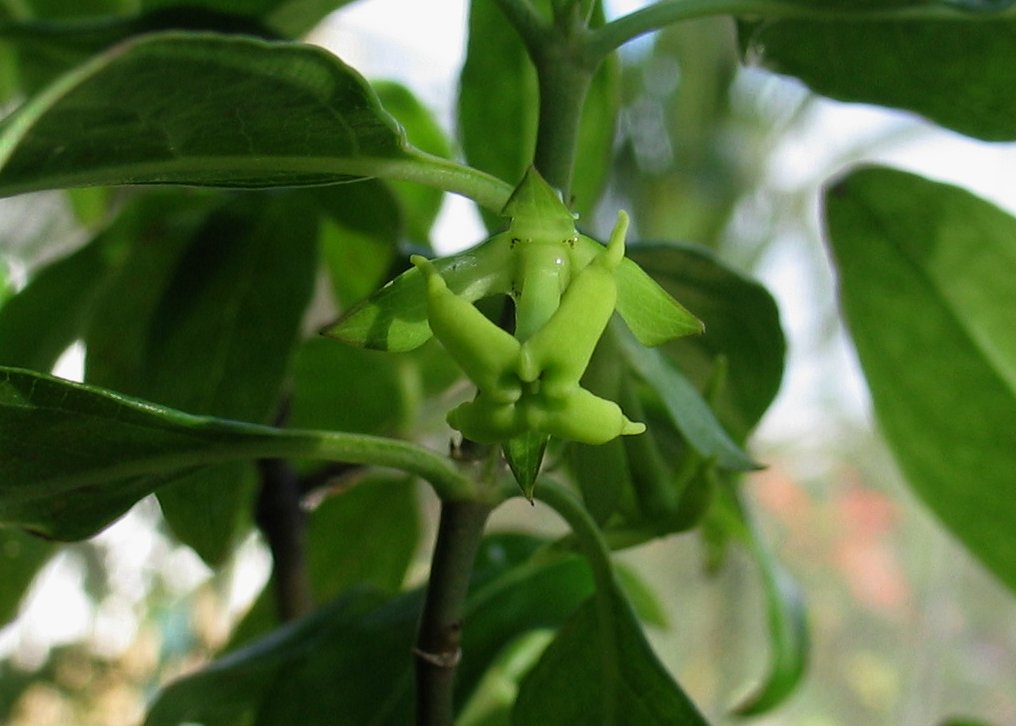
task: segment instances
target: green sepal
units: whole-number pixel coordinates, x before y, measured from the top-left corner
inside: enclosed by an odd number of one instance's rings
[[[506,461],[525,497],[532,503],[537,479],[545,453],[549,438],[546,434],[534,431],[529,431],[508,440],[501,447]]]
[[[413,267],[397,277],[364,301],[350,309],[338,321],[322,330],[322,334],[348,344],[371,349],[404,352],[416,349],[433,337],[427,318],[427,300],[425,279],[419,270]],[[474,248],[453,256],[436,259],[431,262],[452,292],[470,302],[491,295],[505,292],[510,286],[510,239],[502,233],[493,236]]]
[[[575,217],[564,204],[559,193],[545,181],[541,174],[533,167],[529,167],[525,175],[503,208],[501,215],[511,219],[511,230],[514,236],[522,240],[542,241],[546,240],[561,241],[572,238],[575,234]]]
[[[701,334],[704,330],[703,323],[675,299],[636,263],[626,256],[615,271],[617,287],[617,311],[639,342],[648,347],[654,347],[685,336]],[[577,268],[584,267],[604,246],[586,235],[579,235],[574,250],[574,261]]]

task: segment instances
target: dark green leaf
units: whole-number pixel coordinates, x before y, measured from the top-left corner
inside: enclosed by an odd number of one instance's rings
[[[361,301],[377,289],[386,279],[394,262],[397,244],[401,241],[404,231],[403,217],[399,201],[387,185],[377,180],[367,180],[359,183],[334,186],[315,190],[314,195],[326,216],[321,231],[321,245],[335,297],[341,308],[346,309]]]
[[[130,258],[96,310],[88,338],[88,381],[185,411],[264,423],[273,416],[291,352],[296,344],[303,313],[309,299],[316,267],[316,217],[314,209],[293,195],[277,195],[267,200],[248,198],[235,199],[209,214],[191,234],[134,243]],[[221,561],[245,525],[254,479],[248,465],[231,463],[192,473],[159,493],[164,515],[175,534],[212,564]]]
[[[258,723],[284,723],[294,718],[308,724],[390,724],[398,726],[411,722],[412,664],[411,649],[422,599],[418,590],[383,603],[376,596],[353,590],[315,613],[223,659],[199,673],[174,683],[163,692],[149,714],[147,726],[196,721],[211,726]],[[557,626],[592,589],[588,570],[578,556],[533,558],[542,542],[528,537],[502,535],[486,539],[479,554],[466,612],[470,625],[463,633],[463,651],[468,654],[461,664],[457,679],[458,697],[464,703],[482,675],[504,647],[531,629]]]
[[[62,352],[83,333],[83,328],[103,282],[112,267],[111,250],[101,237],[87,246],[39,271],[22,291],[0,307],[0,364],[46,372],[50,371]]]
[[[349,489],[332,495],[314,510],[308,522],[307,537],[307,558],[308,574],[316,601],[323,602],[356,585],[364,583],[388,592],[397,592],[401,587],[416,550],[420,531],[420,525],[416,491],[411,478],[388,474],[372,474]]]
[[[566,622],[535,668],[523,681],[511,722],[517,726],[567,724],[650,726],[654,724],[673,726],[706,724],[705,719],[656,658],[624,596],[613,589],[603,595],[609,600],[609,608],[598,607],[597,598],[591,598]]]
[[[784,365],[785,342],[775,301],[763,286],[723,265],[707,249],[686,245],[639,244],[629,245],[629,256],[666,290],[704,322],[705,334],[686,338],[668,344],[663,350],[701,390],[715,377],[717,357],[726,358],[728,368],[724,382],[717,394],[714,406],[718,417],[738,441],[742,441],[760,419],[779,389]]]
[[[0,367],[0,524],[21,526],[55,539],[79,539],[91,536],[125,512],[135,502],[169,480],[180,470],[211,462],[252,457],[277,434],[271,429],[224,423],[204,417],[191,416],[92,387],[75,384],[25,370]]]
[[[826,198],[830,242],[838,270],[842,305],[871,391],[879,423],[912,488],[966,547],[1011,588],[1016,589],[1016,498],[1012,476],[1016,461],[1011,432],[1016,431],[1016,329],[1012,312],[1016,309],[1016,220],[994,206],[962,190],[899,171],[873,168],[855,172],[829,191]]]
[[[1009,62],[1016,37],[1016,19],[970,20],[958,16],[955,20],[897,21],[880,20],[774,21],[755,26],[749,36],[749,54],[757,56],[766,66],[778,72],[797,76],[817,92],[841,100],[879,104],[913,111],[943,125],[973,137],[989,140],[1008,140],[1016,138],[1016,100],[1010,90],[1016,82],[1016,67]]]
[[[3,528],[0,532],[0,569],[4,573],[0,583],[0,625],[5,625],[17,615],[19,606],[26,591],[37,573],[48,560],[55,550],[54,545],[40,538],[15,529]]]
[[[385,603],[378,594],[357,589],[308,616],[239,651],[233,653],[196,674],[173,683],[162,692],[149,712],[145,726],[173,726],[197,721],[207,726],[238,726],[257,723],[347,724],[354,726],[370,723],[399,725],[411,722],[410,697],[412,687],[410,650],[421,598],[416,592]]]
[[[701,395],[677,368],[659,351],[640,347],[632,337],[619,330],[618,338],[621,349],[630,367],[652,387],[660,397],[673,423],[693,447],[706,459],[715,459],[716,463],[724,468],[744,471],[758,467],[739,446],[734,442],[723,428]]]
[[[355,348],[321,338],[308,341],[299,349],[294,361],[292,374],[294,383],[289,424],[294,427],[367,433],[390,432],[402,423],[407,413],[407,402],[401,386],[400,361],[389,354]]]
[[[154,183],[171,183],[242,187],[288,186],[346,181],[382,174],[395,166],[429,164],[407,149],[397,124],[382,110],[373,92],[356,72],[325,51],[314,46],[213,34],[166,33],[143,36],[120,45],[64,76],[0,125],[0,194],[9,195],[31,190],[70,186]]]

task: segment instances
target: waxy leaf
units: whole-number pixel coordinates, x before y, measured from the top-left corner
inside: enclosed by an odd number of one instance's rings
[[[516,726],[542,726],[546,724],[587,724],[591,726],[703,726],[708,723],[655,656],[628,602],[620,592],[613,588],[588,600],[563,626],[536,666],[522,682],[511,722]],[[600,595],[607,599],[610,608],[598,607]]]
[[[80,539],[93,535],[121,515],[137,501],[173,477],[176,472],[210,462],[256,457],[259,448],[275,434],[274,429],[220,422],[213,419],[188,415],[99,389],[65,381],[29,371],[0,367],[0,525],[17,525],[54,539]]]
[[[56,187],[150,183],[248,187],[290,186],[348,181],[432,163],[407,147],[397,123],[382,110],[373,92],[355,71],[321,48],[288,42],[269,42],[242,36],[170,32],[139,37],[117,46],[57,80],[0,125],[0,196]]]
[[[839,100],[878,104],[913,111],[937,123],[967,135],[986,140],[1016,140],[1016,97],[1010,92],[1016,81],[1016,65],[1010,62],[1016,33],[1016,20],[1010,17],[968,19],[958,13],[955,19],[927,20],[851,20],[840,18],[821,21],[803,20],[779,20],[746,27],[748,52],[774,71],[796,76],[817,92]]]
[[[869,168],[855,172],[830,189],[826,197],[829,240],[838,271],[841,302],[872,395],[879,424],[910,486],[971,553],[1012,589],[1016,590],[1016,485],[1011,472],[1016,471],[1016,451],[1012,439],[1016,421],[1016,219],[966,191],[896,170]]]

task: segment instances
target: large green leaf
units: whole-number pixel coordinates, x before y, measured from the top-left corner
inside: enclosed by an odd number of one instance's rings
[[[653,726],[704,726],[707,722],[658,660],[650,647],[628,602],[615,588],[603,595],[610,599],[609,618],[605,608],[599,607],[596,597],[590,599],[566,622],[535,668],[523,681],[511,722],[516,726],[567,724]]]
[[[0,364],[48,372],[65,349],[80,336],[106,276],[112,266],[111,251],[101,238],[76,252],[48,266],[37,273],[23,290],[0,307]]]
[[[1010,62],[1016,37],[1016,21],[1011,16],[971,20],[958,15],[953,19],[915,21],[897,20],[781,20],[748,27],[748,53],[775,71],[799,77],[815,91],[840,100],[866,102],[910,110],[967,135],[988,140],[1016,140],[1016,99],[1010,91],[1016,82],[1016,66]]]
[[[0,195],[47,188],[88,185],[173,183],[244,187],[288,186],[346,181],[432,163],[408,149],[396,123],[381,108],[373,92],[356,72],[322,49],[308,45],[206,33],[167,32],[130,39],[64,76],[0,125]]]
[[[156,231],[133,243],[132,255],[96,310],[88,333],[88,381],[181,410],[247,421],[267,422],[273,415],[313,284],[316,262],[316,211],[299,195],[281,194],[266,200],[244,197],[229,201],[204,218],[190,237],[159,239]],[[229,463],[187,475],[159,493],[164,515],[175,534],[212,564],[222,560],[247,522],[254,473],[244,464]]]
[[[1016,287],[1016,219],[965,191],[896,170],[869,168],[855,172],[829,190],[826,199],[829,236],[839,275],[841,302],[871,391],[879,423],[911,487],[951,531],[1009,587],[1016,589],[1016,492],[1012,473],[1016,468],[1016,453],[1011,440],[1016,427]]]
[[[96,533],[179,470],[204,463],[255,456],[272,429],[245,430],[221,425],[209,418],[190,416],[101,390],[18,369],[0,368],[0,524],[21,526],[55,539],[80,539]]]
[[[666,290],[702,320],[706,333],[668,343],[664,350],[699,388],[705,388],[715,375],[718,358],[726,359],[727,372],[714,404],[718,417],[738,441],[742,441],[760,419],[778,391],[782,376],[786,346],[775,301],[764,286],[724,265],[708,249],[689,245],[638,243],[629,246],[628,255]]]

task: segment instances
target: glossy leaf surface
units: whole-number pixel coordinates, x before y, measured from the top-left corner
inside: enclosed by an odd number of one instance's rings
[[[1016,21],[1009,17],[1000,18],[909,21],[831,19],[827,21],[773,21],[748,30],[749,55],[755,55],[770,69],[799,77],[817,92],[839,100],[879,104],[912,111],[966,135],[987,140],[1010,140],[1016,138],[1016,101],[1009,91],[1016,82],[1016,68],[1009,62],[1016,33]]]
[[[9,195],[32,190],[70,186],[154,183],[246,187],[288,186],[346,181],[379,174],[391,164],[416,159],[407,149],[397,124],[381,108],[374,94],[357,73],[324,50],[306,45],[225,35],[170,32],[145,36],[121,44],[61,78],[0,125],[0,194]]]
[[[1016,328],[1012,311],[1016,310],[1016,220],[994,206],[962,190],[899,171],[873,168],[857,171],[829,190],[826,197],[829,237],[839,276],[842,305],[869,385],[879,423],[911,487],[960,541],[1008,586],[1016,590],[1016,491],[1012,477],[1016,461],[1010,433],[1016,430]]]

